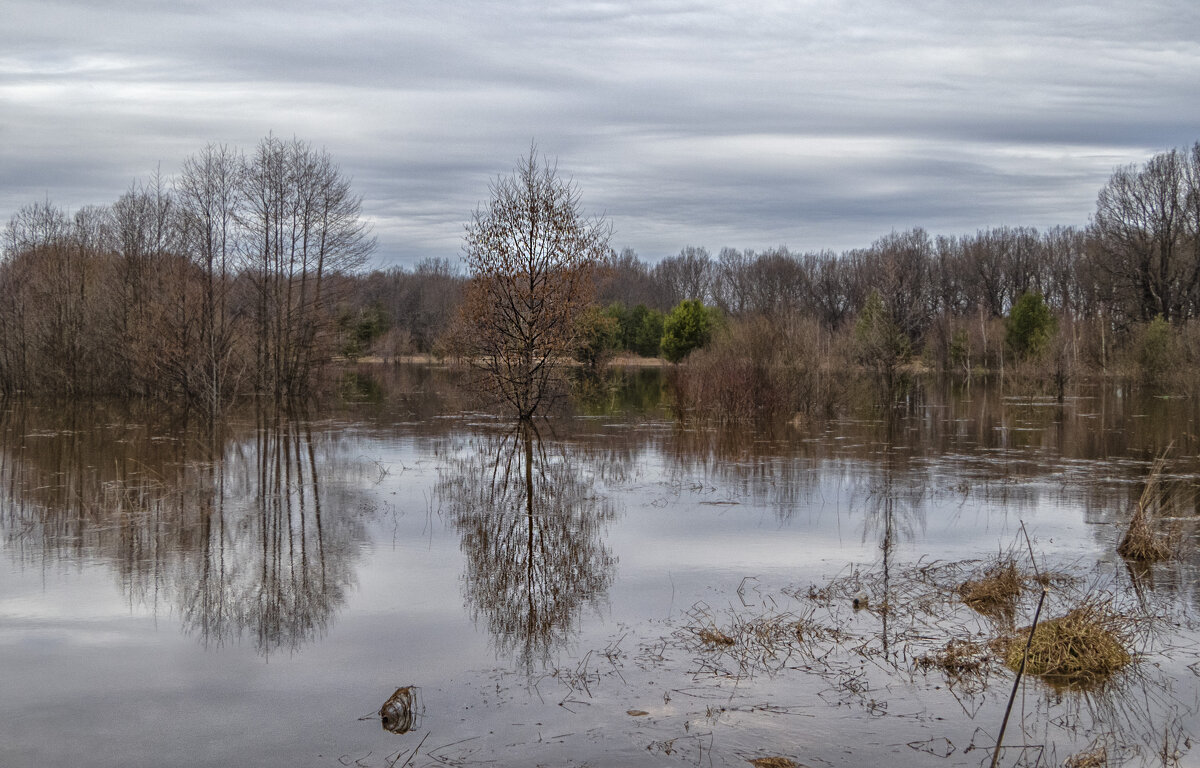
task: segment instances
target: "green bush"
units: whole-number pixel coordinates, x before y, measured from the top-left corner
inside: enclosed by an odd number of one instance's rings
[[[376,340],[390,328],[389,317],[377,303],[353,311],[344,311],[339,317],[339,325],[342,335],[341,354],[352,360],[366,354]]]
[[[604,310],[605,315],[614,319],[618,325],[618,333],[617,348],[648,357],[653,357],[659,354],[663,329],[664,315],[657,310],[651,309],[642,304],[629,308],[618,302],[611,305]]]
[[[673,363],[677,363],[694,350],[704,346],[711,338],[714,322],[712,312],[698,300],[683,300],[667,316],[663,322],[663,330],[660,348],[663,357]]]
[[[864,303],[855,325],[855,349],[857,361],[890,381],[894,376],[899,365],[906,361],[911,353],[910,341],[888,314],[878,291],[872,290]]]
[[[1055,320],[1040,294],[1034,293],[1027,293],[1022,295],[1013,307],[1006,322],[1005,335],[1007,345],[1018,359],[1022,359],[1038,355],[1046,349],[1056,329]]]

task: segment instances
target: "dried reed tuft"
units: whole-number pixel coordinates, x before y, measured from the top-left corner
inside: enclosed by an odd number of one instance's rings
[[[1108,752],[1107,747],[1103,744],[1096,746],[1077,753],[1067,758],[1064,763],[1064,768],[1105,768],[1108,764]]]
[[[1127,559],[1139,562],[1155,562],[1170,559],[1174,554],[1169,538],[1155,531],[1152,521],[1152,510],[1171,503],[1162,487],[1161,478],[1165,468],[1165,461],[1168,449],[1160,457],[1155,460],[1129,525],[1118,547],[1118,554]]]
[[[1130,663],[1132,657],[1126,646],[1132,620],[1115,613],[1107,603],[1096,600],[1088,600],[1061,617],[1039,623],[1030,642],[1025,671],[1056,683],[1085,686],[1101,682]],[[1029,632],[1028,626],[1017,631],[1005,644],[1005,663],[1014,670],[1019,669]]]
[[[703,643],[721,646],[731,646],[735,644],[735,639],[715,628],[702,628],[696,633],[698,637]]]
[[[1015,559],[1010,556],[1005,556],[984,569],[981,574],[962,583],[957,590],[964,603],[981,614],[992,618],[1013,616],[1023,588],[1023,579],[1017,568]]]
[[[801,765],[785,757],[766,757],[746,760],[756,768],[803,768]]]

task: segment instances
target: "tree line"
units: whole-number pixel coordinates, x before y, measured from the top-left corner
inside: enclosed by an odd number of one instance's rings
[[[267,136],[249,153],[214,143],[186,159],[178,176],[169,180],[158,174],[134,184],[111,205],[85,207],[70,215],[48,201],[31,204],[14,214],[4,231],[0,285],[0,390],[6,393],[133,396],[182,401],[213,417],[233,396],[252,393],[280,400],[303,396],[337,345],[338,312],[346,287],[343,281],[362,265],[376,244],[348,179],[327,153],[299,140]]]
[[[183,399],[211,413],[240,392],[284,398],[306,393],[323,364],[336,356],[453,354],[464,314],[484,315],[477,288],[490,267],[483,257],[465,275],[456,261],[433,257],[408,268],[360,271],[374,244],[358,198],[330,157],[301,141],[266,137],[249,153],[213,144],[188,159],[174,180],[154,176],[133,186],[111,206],[87,206],[71,216],[46,201],[18,210],[5,229],[0,279],[0,390],[67,394],[112,394]],[[742,322],[807,335],[809,344],[886,373],[913,359],[944,370],[1002,369],[1035,352],[1054,356],[1059,369],[1110,371],[1132,357],[1162,361],[1183,354],[1200,357],[1200,239],[1200,148],[1200,142],[1115,171],[1098,194],[1096,210],[1087,225],[1038,229],[1004,225],[961,236],[935,235],[919,228],[886,234],[867,247],[843,252],[686,248],[652,265],[631,249],[591,248],[586,271],[590,285],[572,298],[573,350],[582,361],[597,362],[617,351],[679,359]],[[1043,304],[1049,317],[1022,342],[1009,331],[1021,302]],[[477,246],[487,246],[478,219],[467,229]]]
[[[715,253],[692,245],[652,265],[631,249],[609,254],[596,272],[595,311],[583,317],[592,338],[579,351],[585,360],[604,347],[650,355],[663,354],[664,322],[686,302],[700,302],[726,323],[749,318],[801,317],[812,321],[838,344],[854,347],[864,315],[876,327],[886,327],[901,358],[918,358],[943,369],[1000,368],[1027,351],[1013,346],[1005,325],[1024,296],[1036,296],[1049,310],[1056,329],[1051,340],[1067,345],[1076,364],[1107,372],[1156,320],[1167,323],[1176,335],[1187,333],[1200,315],[1200,144],[1160,153],[1144,164],[1117,169],[1099,193],[1096,210],[1087,226],[1059,226],[1042,231],[1030,227],[1000,226],[965,235],[935,235],[919,228],[886,234],[865,248],[843,251],[793,252],[782,246],[759,251],[724,248]],[[468,279],[445,261],[366,275],[356,282],[359,303],[384,308],[391,328],[400,329],[404,349],[437,352]]]

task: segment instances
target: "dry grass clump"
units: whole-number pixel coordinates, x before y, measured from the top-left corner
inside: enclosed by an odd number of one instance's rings
[[[1118,547],[1118,553],[1126,559],[1141,562],[1156,562],[1170,559],[1173,555],[1173,550],[1168,537],[1155,531],[1150,521],[1150,515],[1140,503]]]
[[[769,757],[750,759],[746,761],[758,768],[803,768],[801,765],[785,757]]]
[[[1085,685],[1101,682],[1130,663],[1133,659],[1127,647],[1131,620],[1113,612],[1107,603],[1089,600],[1062,616],[1039,624],[1033,634],[1025,667],[1027,673],[1067,685]],[[1019,669],[1029,635],[1027,626],[1007,640],[1004,657],[1006,665],[1015,670]]]
[[[1129,525],[1118,547],[1118,554],[1127,559],[1140,562],[1154,562],[1170,559],[1173,555],[1173,548],[1168,537],[1157,532],[1152,523],[1152,510],[1168,505],[1170,501],[1162,487],[1161,478],[1165,468],[1166,451],[1154,463]]]
[[[772,675],[785,668],[793,653],[811,651],[819,633],[822,638],[830,637],[829,633],[814,623],[810,625],[793,613],[765,610],[761,615],[748,617],[734,616],[730,623],[722,623],[707,605],[698,602],[688,613],[691,623],[676,633],[697,656],[696,660],[700,668],[719,675],[752,676],[759,674]],[[808,626],[813,631],[807,637],[803,632],[801,626]]]
[[[970,579],[960,585],[957,591],[965,604],[982,614],[989,617],[1013,616],[1023,588],[1023,579],[1012,557],[1003,557],[985,569],[979,576]]]
[[[838,643],[846,641],[849,637],[848,633],[837,627],[825,625],[815,620],[811,611],[794,622],[792,629],[796,641],[800,643],[802,648],[819,643]]]
[[[701,628],[696,634],[701,641],[707,644],[722,646],[731,646],[735,644],[735,639],[721,631],[714,628]]]
[[[1105,768],[1108,764],[1108,754],[1107,747],[1103,744],[1090,748],[1070,756],[1064,762],[1064,768]]]

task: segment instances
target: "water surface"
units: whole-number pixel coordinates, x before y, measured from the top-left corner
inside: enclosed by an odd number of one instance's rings
[[[305,415],[238,414],[215,433],[152,411],[100,404],[61,406],[8,405],[0,422],[0,681],[0,763],[6,766],[443,765],[741,765],[755,757],[782,755],[808,765],[986,765],[1013,679],[1001,668],[981,686],[955,685],[914,661],[955,634],[993,635],[1003,629],[937,590],[1004,550],[1064,576],[1047,610],[1062,611],[1083,594],[1107,595],[1150,616],[1134,671],[1100,690],[1064,692],[1027,679],[1005,741],[1004,765],[1054,764],[1101,740],[1113,764],[1162,765],[1161,748],[1191,766],[1200,691],[1195,483],[1200,430],[1196,403],[1099,385],[1062,404],[982,385],[930,384],[915,388],[894,408],[863,407],[833,422],[739,430],[680,425],[666,413],[658,372],[633,374],[590,388],[588,398],[529,434],[471,407],[445,370],[368,368],[347,382],[344,402]],[[1182,559],[1133,569],[1114,553],[1152,462],[1171,444],[1170,484],[1183,500],[1167,523],[1182,540]],[[418,708],[405,734],[382,728],[379,707],[401,686],[415,686]],[[846,636],[841,643],[805,644],[784,637],[802,619]],[[697,633],[707,627],[738,636],[733,649],[704,644]],[[868,589],[877,607],[853,611],[849,588]],[[1013,622],[1028,624],[1036,594],[1030,592]]]

